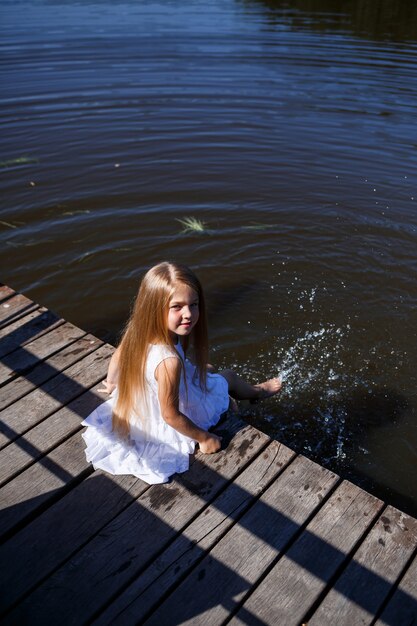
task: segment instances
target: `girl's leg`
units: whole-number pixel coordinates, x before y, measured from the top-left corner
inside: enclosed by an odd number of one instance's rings
[[[228,383],[229,387],[229,394],[233,397],[240,400],[247,399],[263,399],[275,395],[281,390],[281,378],[274,378],[258,384],[252,385],[240,377],[232,370],[222,370],[224,371],[217,372],[224,377]]]

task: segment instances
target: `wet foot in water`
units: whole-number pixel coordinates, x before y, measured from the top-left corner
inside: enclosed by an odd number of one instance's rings
[[[277,394],[281,389],[282,385],[282,381],[280,377],[276,377],[278,378],[273,378],[261,383],[254,385],[255,389],[259,390],[259,394],[257,398],[251,399],[251,403],[256,402],[262,399],[268,398],[273,396]]]

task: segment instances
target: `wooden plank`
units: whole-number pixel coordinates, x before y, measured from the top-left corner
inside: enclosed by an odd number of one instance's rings
[[[43,456],[70,436],[82,428],[81,421],[86,417],[98,406],[103,403],[108,396],[96,392],[103,386],[101,382],[86,392],[17,439],[11,444],[0,451],[0,485],[3,485],[18,474]],[[105,376],[105,367],[101,373]]]
[[[96,537],[19,604],[6,618],[5,624],[25,623],[28,619],[32,623],[61,623],[78,625],[90,620],[96,612],[112,599],[183,530],[202,509],[243,469],[265,444],[265,438],[252,427],[244,426],[240,420],[232,419],[216,431],[223,435],[223,442],[234,436],[227,448],[214,455],[198,455],[188,471],[180,475],[176,475],[170,483],[153,486],[101,531]]]
[[[15,321],[20,317],[38,308],[39,306],[21,294],[18,294],[13,296],[0,304],[0,327],[3,327]]]
[[[416,624],[417,618],[417,555],[407,570],[392,598],[383,612],[380,618],[376,623],[376,626],[411,626]]]
[[[370,623],[381,607],[392,587],[399,577],[417,546],[417,521],[389,505],[384,511],[371,531],[339,579],[335,583],[312,617],[308,619],[309,626],[320,626],[325,623],[350,626],[357,626]]]
[[[86,335],[73,343],[65,347],[45,361],[40,363],[31,370],[30,377],[21,376],[15,379],[1,390],[0,405],[0,410],[5,408],[43,384],[44,383],[74,364],[103,345],[103,342],[92,335]]]
[[[65,321],[43,307],[41,307],[20,318],[16,321],[0,329],[0,358],[16,349],[41,336]]]
[[[16,531],[24,524],[29,522],[39,511],[52,503],[63,493],[63,489],[73,484],[92,467],[86,462],[81,435],[77,433],[51,452],[38,463],[30,467],[4,486],[0,491],[0,539],[5,539],[12,531]]]
[[[150,487],[147,484],[132,476],[112,476],[98,470],[75,487],[66,495],[8,541],[0,547],[0,562],[4,565],[0,570],[0,613],[10,610],[19,600],[96,535],[107,524]]]
[[[0,386],[34,368],[39,362],[44,360],[49,356],[57,352],[63,347],[75,341],[85,335],[86,333],[72,324],[65,322],[49,332],[19,348],[7,355],[2,357],[0,365]]]
[[[16,292],[12,289],[6,285],[2,284],[0,284],[0,302],[7,299],[16,294]]]
[[[108,345],[103,346],[53,378],[34,391],[23,397],[10,407],[0,412],[0,449],[8,445],[18,437],[69,402],[79,396],[87,389],[103,379],[103,371],[107,369],[108,361],[114,349]]]
[[[349,554],[364,534],[383,505],[381,501],[345,480],[316,515],[298,539],[250,596],[231,623],[235,625],[245,623],[249,614],[259,620],[275,624],[286,623],[297,624],[301,622],[306,614],[332,577],[347,559]]]
[[[249,510],[216,545],[209,554],[158,608],[145,624],[209,624],[213,626],[224,622],[242,599],[294,537],[299,533],[302,526],[321,504],[323,498],[339,479],[336,475],[299,455]]]
[[[102,625],[131,624],[140,622],[181,579],[218,541],[291,460],[295,457],[295,453],[276,441],[272,441],[219,497],[195,519],[175,541],[123,592],[95,623]]]

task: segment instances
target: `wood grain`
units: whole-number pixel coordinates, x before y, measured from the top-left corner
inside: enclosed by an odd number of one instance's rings
[[[390,590],[401,574],[417,545],[417,521],[394,508],[390,506],[385,509],[374,527],[349,564],[309,621],[309,626],[320,626],[325,623],[336,623],[340,626],[357,626],[370,623],[382,605]]]
[[[2,284],[0,284],[0,302],[7,299],[16,294],[16,292],[11,288],[6,285]]]
[[[0,491],[0,538],[9,533],[17,527],[24,523],[29,523],[39,511],[58,498],[64,489],[75,483],[86,471],[92,469],[85,459],[84,448],[78,433],[41,459],[39,463],[33,465],[4,486]]]
[[[107,399],[96,390],[102,388],[101,382],[86,392],[17,439],[11,444],[0,451],[0,485],[4,485],[8,481],[61,443],[70,436],[81,429],[81,421]],[[106,373],[103,367],[103,375]]]
[[[100,471],[96,471],[8,541],[0,547],[0,560],[3,566],[0,570],[0,611],[7,611],[20,599],[87,543],[106,525],[150,487],[134,476],[112,476]]]
[[[65,321],[43,307],[39,308],[0,329],[0,358],[31,341],[39,337]]]
[[[219,542],[175,591],[152,615],[145,623],[157,625],[165,623],[188,624],[209,624],[213,626],[224,621],[282,551],[286,549],[288,542],[297,535],[301,527],[321,504],[322,499],[338,480],[336,475],[299,455],[290,465]]]
[[[169,484],[154,485],[109,524],[90,542],[11,612],[8,617],[10,623],[23,622],[29,618],[40,624],[47,617],[50,623],[79,624],[89,620],[110,598],[117,596],[121,589],[165,548],[219,492],[230,481],[246,466],[264,444],[261,434],[251,427],[245,426],[238,420],[229,420],[220,431],[226,440],[228,435],[233,437],[227,449],[213,455],[199,455],[188,471],[175,477]]]
[[[67,322],[65,322],[49,332],[28,343],[24,347],[20,347],[11,353],[2,357],[0,364],[0,386],[29,371],[49,356],[57,352],[65,346],[84,336],[87,333]]]
[[[245,614],[255,615],[258,619],[277,624],[299,623],[340,566],[346,561],[350,552],[361,538],[383,505],[381,501],[345,480],[336,490],[289,550],[279,561],[244,604],[231,624],[245,624]]]
[[[0,303],[0,328],[8,325],[30,312],[38,308],[39,306],[21,294],[18,294]]]
[[[380,618],[376,623],[376,626],[415,626],[417,619],[417,555],[415,557],[401,581],[397,589]]]
[[[0,448],[5,447],[21,435],[69,402],[83,393],[89,388],[101,380],[107,368],[109,359],[114,349],[110,346],[104,345],[97,350],[63,372],[58,374],[40,387],[19,400],[10,407],[0,412]]]
[[[137,623],[160,602],[160,598],[174,588],[185,574],[205,555],[252,504],[262,492],[294,457],[295,453],[276,441],[272,441],[228,487],[185,530],[132,584],[102,615],[96,624],[114,624]]]
[[[0,410],[6,408],[44,383],[67,369],[98,348],[103,345],[103,342],[92,335],[85,335],[84,337],[64,347],[59,351],[37,365],[31,370],[29,375],[20,376],[9,383],[1,389],[0,404]]]

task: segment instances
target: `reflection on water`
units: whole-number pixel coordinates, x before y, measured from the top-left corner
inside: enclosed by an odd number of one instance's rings
[[[253,380],[282,371],[285,383],[281,398],[241,409],[248,418],[289,445],[416,514],[417,497],[410,477],[415,474],[417,450],[416,417],[417,298],[416,217],[417,9],[414,2],[317,1],[261,2],[257,0],[193,1],[143,2],[3,1],[0,10],[2,100],[0,106],[2,127],[0,237],[2,280],[86,329],[115,341],[126,317],[141,272],[155,262],[168,257],[195,267],[207,290],[213,359],[220,366],[233,366]],[[195,218],[196,229],[183,227],[186,218]]]
[[[402,42],[415,42],[417,38],[417,6],[413,1],[397,2],[390,0],[375,0],[371,3],[367,0],[352,0],[348,2],[343,2],[331,0],[293,0],[289,2],[284,0],[242,0],[243,4],[248,7],[259,1],[268,11],[268,23],[280,27],[284,18],[294,29],[299,30],[304,28],[323,33],[351,32],[356,36],[382,40]]]

